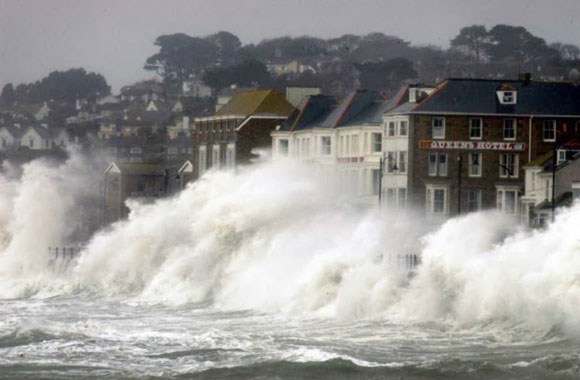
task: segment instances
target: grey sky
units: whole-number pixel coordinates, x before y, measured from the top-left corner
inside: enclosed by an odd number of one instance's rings
[[[102,73],[116,92],[121,86],[149,76],[142,68],[145,58],[156,51],[153,41],[158,35],[182,32],[196,36],[206,35],[220,30],[227,30],[239,36],[243,43],[258,42],[262,39],[286,35],[310,35],[324,37],[335,37],[347,33],[362,34],[375,31],[399,36],[415,44],[431,44],[445,46],[461,27],[474,24],[494,25],[500,23],[525,26],[533,33],[551,42],[557,41],[580,44],[580,26],[576,21],[580,13],[580,0],[283,0],[5,0],[0,0],[0,86],[10,81],[15,84],[40,79],[51,71],[79,67]]]

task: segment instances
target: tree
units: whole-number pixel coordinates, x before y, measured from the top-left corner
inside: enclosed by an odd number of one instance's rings
[[[459,50],[472,59],[477,63],[482,63],[488,59],[487,53],[490,47],[490,39],[491,37],[485,26],[481,25],[474,25],[462,28],[457,36],[450,41],[451,48]]]
[[[14,88],[12,84],[13,83],[7,83],[3,88],[0,97],[0,104],[8,106],[10,105],[16,100],[16,96]]]
[[[229,32],[225,31],[220,31],[204,38],[217,47],[217,63],[221,65],[225,65],[230,64],[237,59],[238,52],[241,46],[241,42],[237,36]]]
[[[233,84],[245,87],[253,87],[264,86],[270,83],[271,77],[265,64],[259,60],[251,59],[247,59],[238,64],[227,67],[214,67],[206,72],[203,77],[203,81],[208,85],[216,92],[223,88]]]
[[[355,66],[360,72],[359,80],[362,88],[377,90],[393,91],[400,87],[402,81],[409,79],[416,78],[417,74],[413,67],[413,63],[407,59],[399,57],[382,62],[375,62],[360,64],[355,64]]]
[[[159,52],[147,58],[144,68],[146,70],[155,72],[162,77],[166,88],[170,92],[181,93],[181,85],[185,79],[194,74],[198,74],[205,68],[216,61],[218,49],[213,43],[205,39],[194,37],[181,33],[159,36],[153,43],[160,48]]]
[[[553,43],[548,46],[557,51],[562,59],[565,61],[575,61],[580,59],[580,49],[577,45],[571,44],[565,44],[556,42],[558,43]]]

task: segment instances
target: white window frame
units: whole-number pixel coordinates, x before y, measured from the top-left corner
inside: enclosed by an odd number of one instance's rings
[[[519,154],[513,153],[500,153],[499,160],[499,178],[519,178]],[[509,168],[511,168],[512,174],[509,173]]]
[[[468,175],[470,177],[482,177],[483,152],[470,152],[468,158],[469,156]],[[478,165],[474,165],[474,158],[477,157],[478,163]]]
[[[434,177],[438,176],[442,177],[446,177],[448,172],[448,154],[445,152],[435,151],[429,153],[428,160],[428,175]],[[435,167],[432,171],[431,163],[433,162],[431,157],[435,157]],[[444,166],[441,166],[441,157],[445,157],[445,161]],[[444,168],[444,170],[440,169]]]
[[[407,172],[407,152],[405,151],[400,151],[397,156],[398,156],[397,164],[398,172],[403,174]]]
[[[482,190],[478,188],[470,188],[472,189],[468,189],[468,212],[476,212],[481,211],[482,207]],[[473,210],[471,206],[474,202],[473,197],[472,199],[472,194],[477,194],[477,199],[475,199],[475,202],[476,206]]]
[[[387,137],[395,137],[397,134],[397,129],[396,122],[394,121],[389,121],[387,124]]]
[[[426,212],[431,215],[449,215],[449,186],[433,185],[426,185]],[[441,211],[435,211],[435,192],[443,191],[443,207]]]
[[[503,120],[503,139],[507,141],[512,141],[516,140],[517,134],[517,123],[516,119],[510,118]],[[507,122],[510,121],[512,122],[513,133],[513,137],[506,137],[506,122]]]
[[[289,152],[289,140],[287,139],[279,139],[278,142],[278,154],[284,156],[288,156]],[[285,142],[285,146],[284,144]]]
[[[326,156],[327,156],[331,155],[332,151],[332,141],[331,136],[321,136],[321,155]]]
[[[469,125],[469,138],[472,140],[480,140],[482,139],[483,131],[483,122],[482,118],[470,118]],[[479,123],[478,130],[479,128],[479,136],[473,136],[473,131],[475,130],[475,126],[472,124],[476,121],[480,122]]]
[[[406,120],[401,120],[399,126],[399,136],[408,136],[408,121]]]
[[[198,152],[198,175],[201,176],[207,169],[207,151],[205,146],[200,146]]]
[[[391,152],[385,152],[385,155],[384,164],[386,167],[386,173],[391,174],[395,173],[394,167],[396,164],[397,156],[397,152],[393,152],[389,151]]]
[[[557,125],[556,120],[543,120],[543,126],[542,133],[543,141],[546,142],[555,142],[556,140],[556,131]],[[548,131],[551,130],[552,136],[553,134],[552,138],[546,138],[546,132]],[[548,127],[549,129],[546,128]]]
[[[372,136],[372,151],[373,153],[377,153],[382,151],[382,133],[378,132],[373,132],[371,136]]]
[[[432,138],[435,139],[444,139],[445,137],[445,117],[441,117],[435,116],[432,119]],[[440,129],[440,133],[436,133],[436,129]],[[441,125],[436,125],[436,124],[440,124]]]
[[[519,214],[520,204],[520,189],[512,187],[498,186],[496,192],[496,206],[498,211],[506,215],[516,216]],[[507,193],[514,193],[514,197],[513,212],[507,209]]]

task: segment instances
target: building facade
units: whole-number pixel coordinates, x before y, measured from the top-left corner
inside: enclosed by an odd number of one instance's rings
[[[445,217],[478,210],[496,208],[505,214],[517,216],[522,213],[521,197],[524,193],[524,173],[523,166],[580,133],[580,90],[571,84],[523,81],[462,79],[448,79],[435,86],[407,86],[394,108],[383,114],[384,162],[382,193],[388,205],[398,207],[415,207],[434,217]]]

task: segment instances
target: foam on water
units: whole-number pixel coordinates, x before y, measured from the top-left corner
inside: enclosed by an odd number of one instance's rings
[[[147,205],[129,201],[131,212],[128,220],[117,223],[92,237],[71,274],[57,279],[47,269],[46,247],[67,240],[72,221],[68,218],[79,188],[69,183],[83,183],[82,162],[76,157],[58,168],[45,162],[34,162],[26,166],[19,181],[1,177],[0,204],[0,295],[4,297],[45,296],[75,292],[81,289],[107,297],[119,297],[147,303],[179,304],[208,301],[215,309],[248,309],[353,319],[375,318],[399,321],[449,320],[465,326],[478,325],[491,321],[525,325],[546,332],[556,326],[573,335],[580,331],[580,315],[576,310],[580,300],[580,204],[562,213],[546,230],[529,232],[514,227],[514,221],[493,212],[477,213],[450,220],[435,230],[413,215],[400,215],[360,209],[350,204],[312,167],[290,161],[266,162],[234,172],[211,172],[176,196]],[[389,254],[421,252],[423,262],[412,281],[388,260]]]

